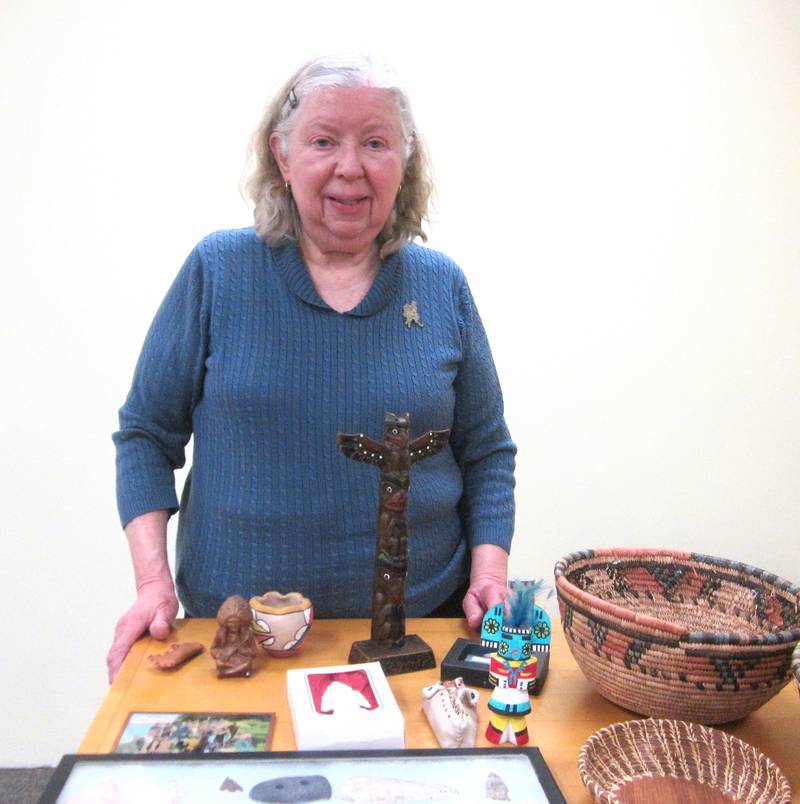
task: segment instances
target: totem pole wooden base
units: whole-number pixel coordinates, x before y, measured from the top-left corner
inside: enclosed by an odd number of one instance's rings
[[[404,644],[400,647],[395,647],[389,642],[381,642],[373,640],[362,640],[353,642],[348,660],[350,664],[379,661],[386,676],[433,668],[437,665],[432,650],[418,635],[406,635]]]

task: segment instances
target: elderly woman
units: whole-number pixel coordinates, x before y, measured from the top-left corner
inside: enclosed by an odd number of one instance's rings
[[[425,152],[406,97],[389,69],[358,56],[318,59],[299,69],[269,107],[253,141],[257,167],[248,186],[255,205],[255,228],[211,234],[192,251],[159,310],[146,339],[116,433],[119,512],[132,551],[137,600],[118,623],[108,662],[112,679],[132,643],[144,632],[166,639],[180,599],[188,615],[211,617],[231,593],[250,597],[271,588],[302,591],[321,617],[369,617],[375,542],[376,477],[372,472],[343,458],[337,450],[337,431],[380,435],[385,411],[411,411],[413,432],[451,428],[450,443],[441,453],[415,466],[409,510],[410,538],[406,604],[408,615],[453,614],[462,607],[472,627],[504,594],[514,515],[513,490],[514,448],[504,422],[502,397],[485,333],[463,274],[446,256],[410,243],[422,232],[431,186]],[[166,558],[167,517],[180,509],[175,583]],[[184,464],[184,447],[194,435],[193,465],[178,505],[172,471]]]

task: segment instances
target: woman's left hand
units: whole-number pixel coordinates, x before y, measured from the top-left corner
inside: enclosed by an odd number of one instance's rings
[[[470,585],[463,601],[463,607],[469,628],[479,628],[487,610],[504,601],[507,593],[507,576],[508,554],[502,547],[490,544],[481,544],[472,548],[472,566],[470,576]]]

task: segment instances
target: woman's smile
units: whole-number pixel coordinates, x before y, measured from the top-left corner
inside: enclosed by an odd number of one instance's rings
[[[360,213],[365,211],[369,200],[368,196],[364,196],[350,197],[342,195],[327,195],[326,200],[333,205],[338,212],[349,215]]]

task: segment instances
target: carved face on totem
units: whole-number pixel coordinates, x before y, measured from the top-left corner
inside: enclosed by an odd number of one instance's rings
[[[402,479],[396,476],[386,475],[381,479],[380,496],[380,503],[381,513],[395,514],[393,515],[404,515],[408,502],[408,481],[404,483]]]
[[[382,594],[383,600],[380,602],[385,603],[399,604],[402,603],[404,596],[404,585],[406,570],[406,561],[393,559],[383,554],[378,556],[376,564],[376,570],[381,576],[384,586]]]
[[[384,441],[391,447],[398,449],[405,449],[408,443],[409,414],[402,415],[398,415],[388,412],[385,414],[384,427]]]

